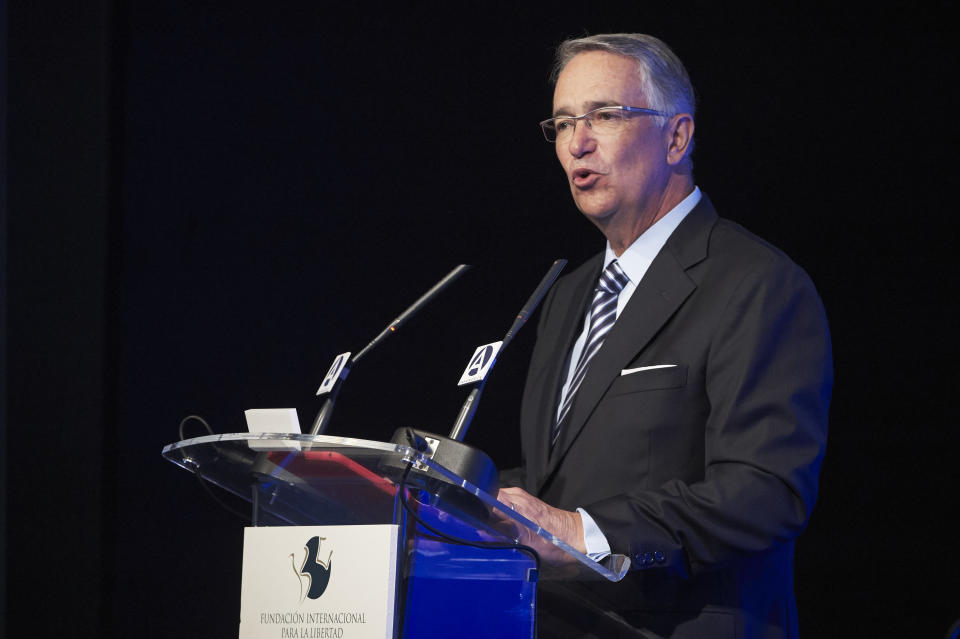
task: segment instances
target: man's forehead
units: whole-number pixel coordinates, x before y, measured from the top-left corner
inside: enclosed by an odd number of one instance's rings
[[[588,51],[575,55],[561,72],[555,88],[553,104],[555,113],[566,113],[583,112],[603,106],[621,105],[628,101],[635,102],[642,97],[642,80],[639,65],[635,59],[602,51]],[[627,104],[631,106],[643,106],[639,104]]]

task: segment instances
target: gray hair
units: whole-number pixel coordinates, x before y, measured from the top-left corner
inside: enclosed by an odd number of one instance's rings
[[[555,85],[561,72],[574,56],[587,51],[603,51],[634,59],[637,63],[643,93],[649,103],[649,107],[666,113],[670,116],[680,113],[695,114],[695,97],[693,87],[683,63],[664,42],[650,35],[627,33],[614,34],[603,34],[567,40],[559,45],[550,78],[551,83]]]

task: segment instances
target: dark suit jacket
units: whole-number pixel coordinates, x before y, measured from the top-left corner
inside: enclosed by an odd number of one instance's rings
[[[591,363],[554,452],[550,453],[548,440],[570,349],[579,332],[603,260],[602,253],[559,281],[544,302],[522,404],[523,487],[558,508],[584,507],[607,537],[614,552],[631,556],[632,572],[620,584],[569,584],[592,602],[658,637],[764,637],[797,636],[797,615],[793,592],[793,542],[805,525],[815,501],[819,470],[825,447],[832,369],[828,328],[820,300],[808,276],[785,255],[732,222],[719,218],[705,195],[667,240]],[[621,375],[621,370],[665,364],[676,365]]]

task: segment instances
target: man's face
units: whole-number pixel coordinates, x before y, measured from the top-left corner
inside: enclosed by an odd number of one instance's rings
[[[648,116],[630,117],[619,132],[612,134],[598,134],[582,121],[578,121],[572,137],[556,144],[556,153],[565,172],[577,207],[603,231],[609,224],[632,227],[650,223],[650,218],[656,216],[661,204],[669,175],[667,160],[667,139],[655,120]],[[636,62],[629,58],[601,51],[588,51],[575,56],[559,75],[554,94],[554,115],[579,115],[602,106],[620,105],[638,107],[650,107],[642,92]]]

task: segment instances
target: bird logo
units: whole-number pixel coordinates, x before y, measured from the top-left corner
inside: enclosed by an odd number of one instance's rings
[[[299,569],[296,565],[294,552],[290,554],[291,564],[300,584],[300,603],[306,598],[314,600],[319,598],[325,591],[329,582],[332,564],[331,560],[332,550],[328,552],[328,557],[326,563],[318,558],[321,542],[327,538],[315,536],[307,541],[304,547],[304,558]]]

